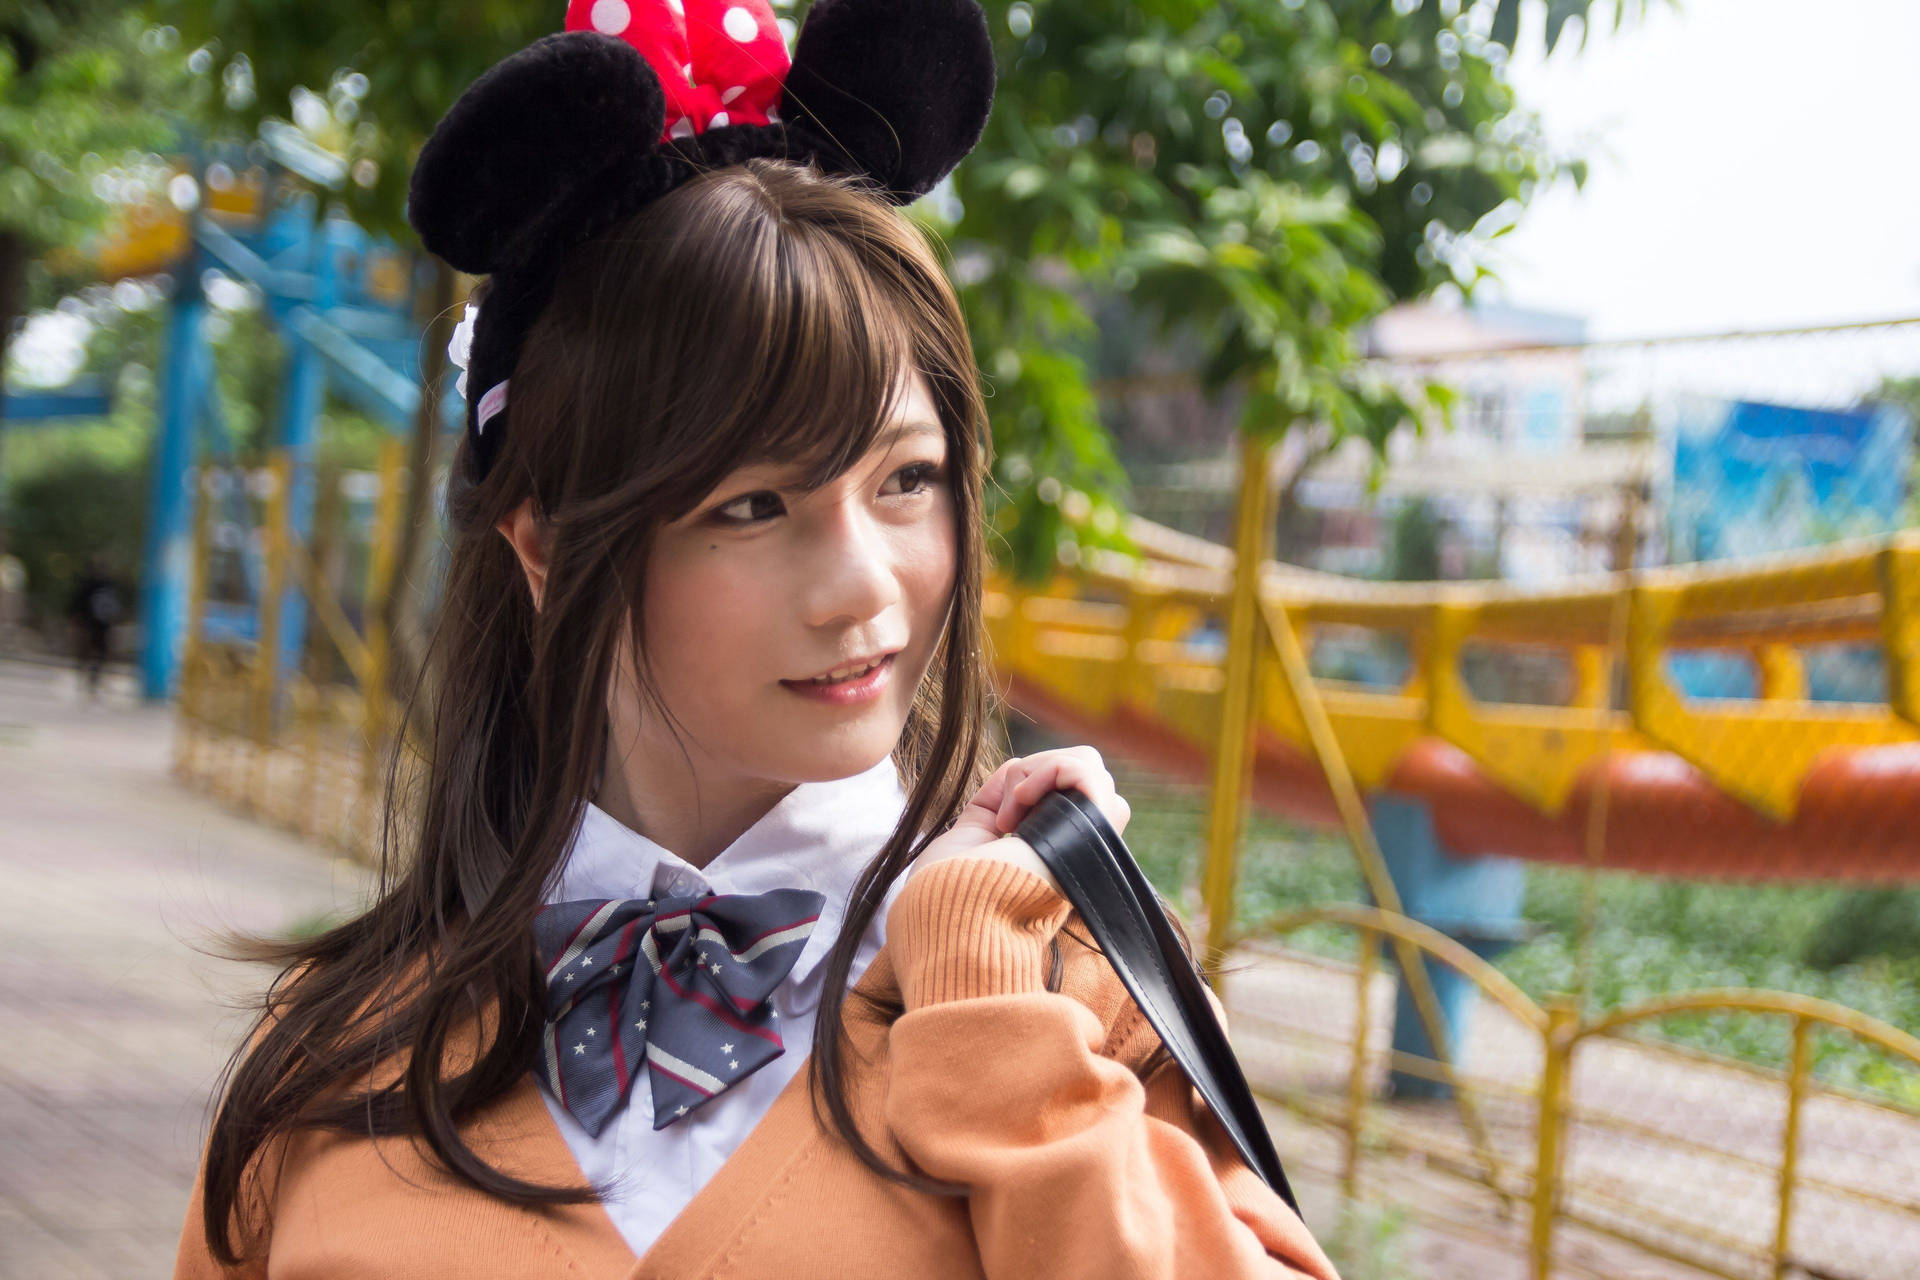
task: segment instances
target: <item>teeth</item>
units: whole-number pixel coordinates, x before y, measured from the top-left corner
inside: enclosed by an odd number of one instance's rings
[[[830,672],[826,676],[809,678],[811,683],[822,684],[840,681],[852,677],[864,674],[879,665],[879,659],[874,662],[863,666],[853,666],[836,669]]]

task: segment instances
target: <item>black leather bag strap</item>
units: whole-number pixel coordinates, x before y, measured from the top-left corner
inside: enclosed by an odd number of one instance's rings
[[[1119,835],[1090,798],[1073,788],[1051,791],[1040,800],[1018,826],[1017,834],[1036,850],[1086,924],[1137,1004],[1249,1165],[1298,1214],[1298,1204],[1237,1059],[1207,997],[1206,987],[1158,904],[1160,900]]]

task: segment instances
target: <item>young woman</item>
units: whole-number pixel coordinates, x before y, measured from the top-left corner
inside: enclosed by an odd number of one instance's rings
[[[454,461],[450,545],[415,843],[365,914],[312,940],[253,944],[282,970],[227,1080],[180,1242],[176,1276],[1041,1277],[1334,1276],[1300,1219],[1250,1171],[1165,1051],[1015,825],[1048,789],[1079,787],[1121,828],[1129,811],[1091,747],[993,763],[982,627],[982,492],[990,441],[967,330],[935,253],[893,205],[930,186],[978,139],[978,119],[870,131],[806,105],[832,84],[897,125],[914,119],[897,67],[961,67],[934,95],[955,103],[992,68],[975,0],[817,0],[778,99],[716,93],[749,119],[679,136],[650,51],[673,16],[697,50],[703,20],[739,45],[774,22],[760,6],[594,2],[581,21],[621,31],[550,38],[477,82],[420,160],[410,212],[430,248],[491,278],[471,340],[469,430]],[[624,177],[579,176],[599,141],[552,135],[562,99],[612,113],[638,66],[641,138]],[[649,166],[673,138],[688,170]]]

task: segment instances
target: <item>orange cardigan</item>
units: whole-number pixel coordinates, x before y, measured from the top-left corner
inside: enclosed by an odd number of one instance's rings
[[[305,1130],[268,1148],[285,1156],[263,1183],[270,1212],[264,1241],[237,1271],[216,1266],[200,1233],[201,1185],[197,1177],[177,1255],[175,1278],[216,1277],[570,1277],[636,1280],[847,1280],[851,1277],[979,1278],[1338,1278],[1299,1218],[1248,1167],[1171,1060],[1143,1083],[1134,1070],[1160,1043],[1101,953],[1060,932],[1075,912],[1040,876],[1007,863],[974,857],[941,861],[912,876],[889,911],[885,944],[854,989],[902,999],[906,1011],[890,1025],[855,997],[846,1003],[850,1100],[859,1128],[891,1163],[971,1186],[967,1197],[935,1196],[881,1180],[815,1121],[803,1068],[741,1145],[642,1257],[636,1258],[598,1202],[543,1210],[510,1204],[466,1187],[434,1166],[418,1139],[361,1137]],[[461,1129],[482,1159],[522,1177],[555,1184],[585,1182],[529,1074]],[[1063,991],[1045,990],[1049,940],[1060,935]],[[466,1027],[457,1053],[470,1056],[478,1039]]]

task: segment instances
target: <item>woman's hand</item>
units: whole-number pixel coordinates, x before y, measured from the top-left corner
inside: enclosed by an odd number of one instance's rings
[[[1050,791],[1074,787],[1090,798],[1118,832],[1123,832],[1131,813],[1126,801],[1119,796],[1097,750],[1084,745],[1007,759],[982,785],[949,830],[932,840],[916,861],[913,874],[938,861],[954,857],[988,857],[1006,861],[1038,875],[1058,893],[1059,885],[1038,855],[1027,842],[1012,834],[1034,805]]]

